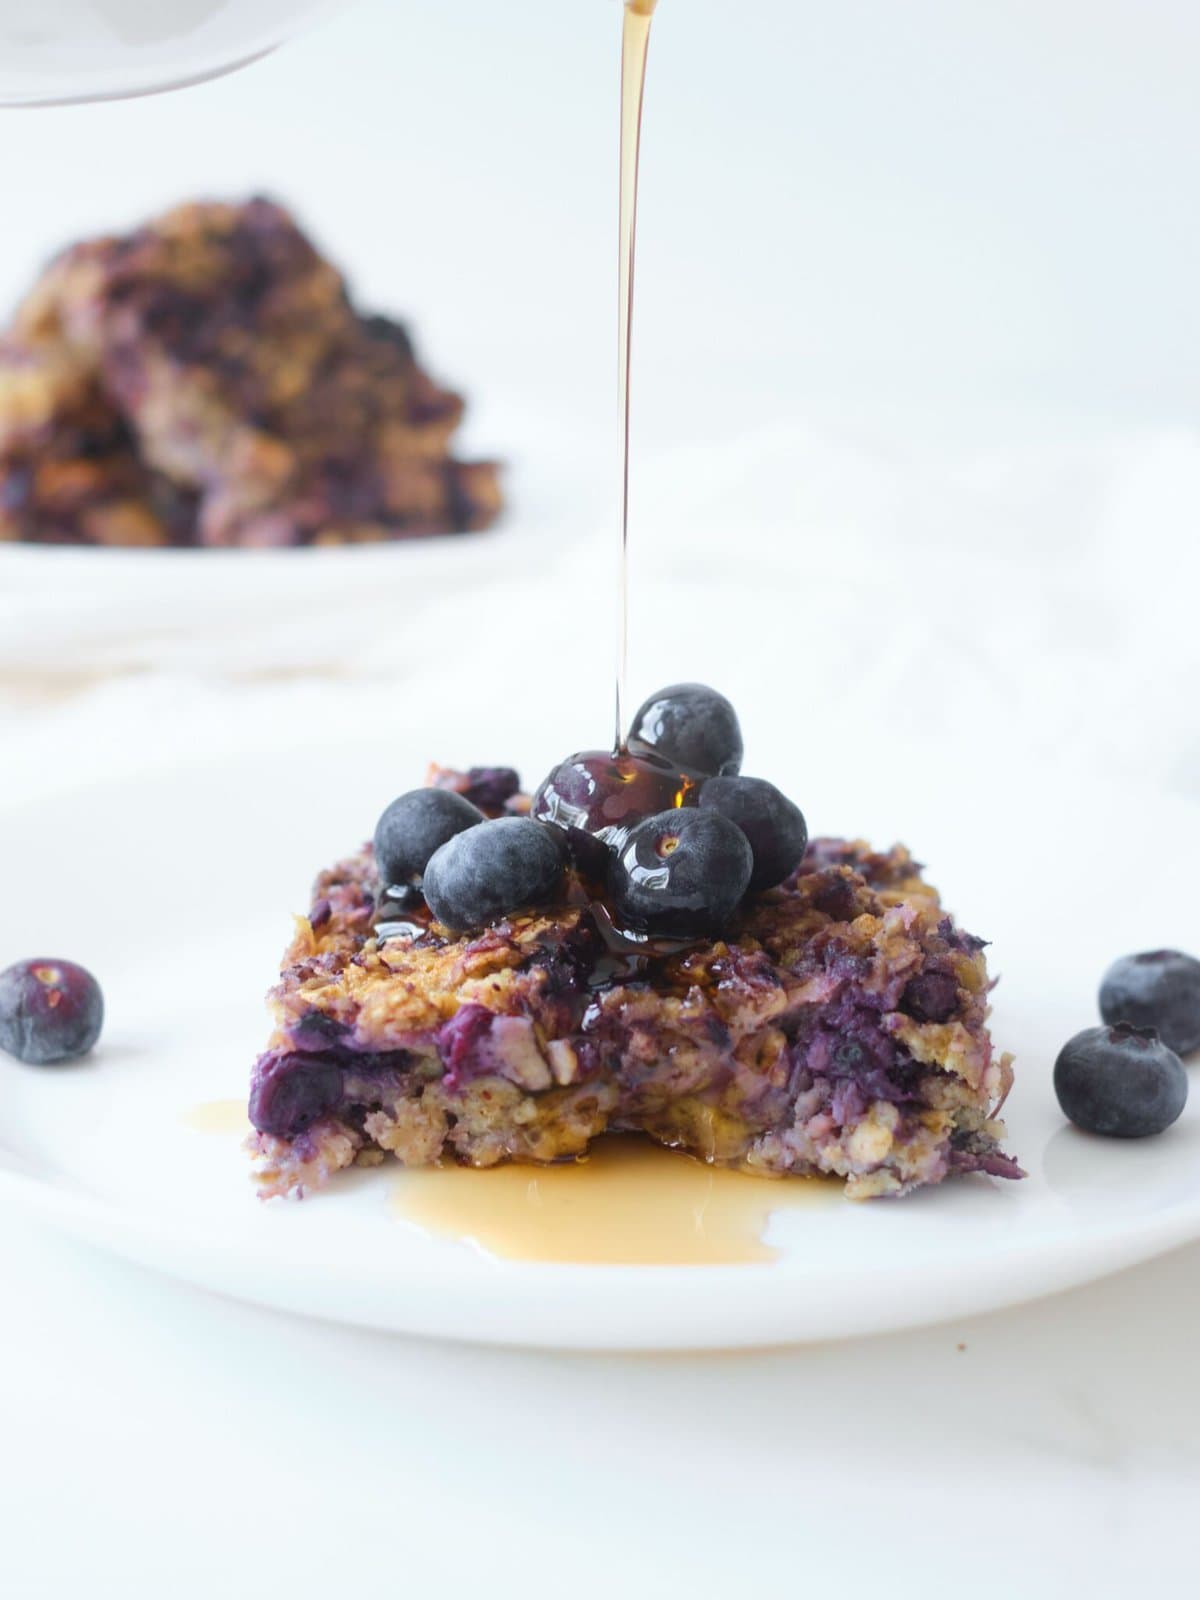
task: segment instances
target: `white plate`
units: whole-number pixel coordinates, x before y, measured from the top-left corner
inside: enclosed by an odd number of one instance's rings
[[[0,1192],[101,1246],[218,1291],[307,1315],[420,1334],[535,1345],[621,1349],[747,1346],[888,1330],[981,1311],[1077,1284],[1200,1235],[1200,1095],[1164,1138],[1127,1144],[1089,1139],[1062,1124],[1049,1087],[1050,1064],[1063,1038],[1094,1021],[1094,984],[1110,956],[1148,944],[1197,942],[1181,886],[1200,881],[1195,810],[1108,791],[1060,801],[1031,789],[977,791],[969,808],[949,788],[838,793],[829,773],[807,783],[817,829],[902,834],[923,855],[967,927],[992,936],[994,968],[1003,974],[993,1023],[998,1042],[1018,1052],[1018,1084],[1009,1108],[1010,1144],[1031,1173],[1020,1185],[973,1178],[899,1202],[802,1208],[777,1215],[769,1236],[782,1252],[771,1265],[619,1268],[504,1263],[394,1220],[388,1171],[355,1172],[309,1203],[261,1205],[252,1198],[236,1139],[198,1133],[184,1119],[198,1103],[239,1095],[266,1030],[260,1001],[314,869],[366,835],[381,803],[421,769],[403,773],[377,740],[333,748],[314,738],[303,748],[196,764],[196,768],[67,792],[0,814],[5,899],[0,964],[31,953],[70,956],[92,965],[105,983],[109,1018],[102,1047],[87,1064],[52,1072],[0,1060]],[[529,725],[509,745],[518,758],[545,743],[545,730]],[[801,773],[776,772],[800,793]]]

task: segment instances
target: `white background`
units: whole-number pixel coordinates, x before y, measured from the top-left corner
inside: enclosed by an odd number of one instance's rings
[[[1101,771],[1200,798],[1195,607],[1200,490],[1199,12],[1183,0],[776,3],[663,0],[653,44],[638,313],[635,685],[690,673],[718,678],[738,699],[757,750],[780,738],[811,740],[815,800],[823,761],[849,764],[866,784],[1006,784],[1026,809],[1049,783],[1080,794]],[[843,1593],[1112,1594],[1174,1576],[1198,1485],[1195,1250],[1039,1307],[925,1334],[764,1357],[600,1362],[433,1348],[291,1323],[158,1282],[0,1216],[0,1558],[16,1596],[309,1593],[362,1582],[508,1594],[552,1584],[589,1595],[835,1584]],[[20,792],[123,770],[198,743],[255,746],[307,720],[380,725],[408,763],[476,756],[462,730],[502,726],[504,695],[541,696],[558,745],[603,739],[607,706],[613,358],[615,0],[374,0],[245,74],[170,99],[0,116],[6,208],[0,301],[15,300],[48,250],[81,233],[129,224],[182,197],[268,191],[294,204],[372,306],[411,315],[431,364],[472,395],[471,446],[510,458],[513,510],[505,533],[454,552],[381,552],[314,585],[296,564],[163,569],[148,580],[121,565],[0,562],[0,726],[6,783]],[[445,698],[447,750],[405,750],[405,694]],[[1169,842],[1140,838],[1135,815],[1101,872],[1170,871]],[[787,726],[754,711],[764,673],[794,697]]]

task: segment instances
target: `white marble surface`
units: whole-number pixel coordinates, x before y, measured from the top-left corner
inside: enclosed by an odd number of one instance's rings
[[[988,1600],[1188,1592],[1191,1518],[1200,1482],[1194,1330],[1200,1313],[1200,1248],[1034,1307],[908,1336],[733,1357],[637,1358],[561,1357],[442,1347],[294,1322],[190,1291],[0,1218],[0,1276],[5,1285],[0,1526],[8,1591],[27,1600],[82,1594],[212,1600],[213,1595],[318,1594],[346,1586],[509,1597],[549,1587],[581,1596],[768,1593],[796,1582],[857,1597],[882,1591],[909,1598],[965,1589]]]
[[[693,85],[721,59],[723,2],[691,0],[671,53],[663,10],[645,251],[635,680],[707,674],[736,695],[756,750],[783,736],[810,742],[817,799],[823,763],[847,764],[864,785],[1009,785],[1016,805],[1108,772],[1200,800],[1195,611],[1200,474],[1197,432],[1194,7],[1109,0],[1082,13],[1068,0],[1028,8],[851,5],[821,22],[784,0],[755,7],[756,53],[719,105]],[[1199,1248],[1037,1305],[922,1333],[756,1356],[615,1360],[441,1348],[286,1320],[187,1290],[0,1215],[0,1573],[17,1597],[316,1594],[362,1581],[456,1593],[723,1594],[819,1585],[847,1595],[1107,1596],[1194,1583],[1187,1529],[1200,1486]],[[395,742],[401,783],[426,756],[504,758],[505,705],[587,744],[607,732],[609,595],[610,145],[611,77],[592,66],[613,31],[604,7],[531,0],[510,25],[489,0],[442,8],[375,0],[256,72],[172,101],[28,116],[17,183],[22,222],[0,265],[5,297],[59,239],[188,194],[270,186],[300,203],[378,304],[414,311],[438,366],[479,394],[472,442],[514,458],[514,514],[506,533],[473,547],[359,553],[358,565],[281,560],[146,570],[110,557],[68,565],[0,550],[0,782],[25,795],[169,763],[184,751],[249,749],[350,724]],[[445,748],[412,753],[404,734],[414,696],[444,705]],[[1168,870],[1133,818],[1099,870]],[[537,51],[563,65],[542,103]],[[761,242],[755,282],[744,288],[746,233]],[[732,199],[729,228],[713,227],[713,190]],[[440,118],[450,87],[473,116]],[[48,867],[69,902],[69,855]]]

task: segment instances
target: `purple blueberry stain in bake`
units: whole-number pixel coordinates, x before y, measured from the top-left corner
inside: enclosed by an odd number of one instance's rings
[[[3,478],[0,482],[0,511],[14,513],[24,508],[32,494],[34,479],[33,469],[25,466],[10,466],[6,470]]]
[[[898,1060],[895,1043],[879,1029],[875,1015],[861,1007],[837,1004],[822,1009],[821,1020],[806,1037],[806,1065],[815,1076],[861,1076],[874,1071],[889,1072]]]
[[[871,968],[871,958],[850,948],[842,937],[835,936],[824,940],[821,935],[816,942],[825,971],[841,983],[860,983],[869,975]]]
[[[958,1174],[980,1173],[1002,1179],[1017,1180],[1024,1178],[1026,1173],[1017,1160],[996,1149],[978,1152],[951,1148],[948,1160],[950,1170]]]
[[[712,1011],[707,1011],[703,1019],[703,1026],[709,1042],[720,1050],[725,1051],[730,1047],[732,1036],[728,1026],[719,1015]]]
[[[817,885],[811,890],[811,903],[816,910],[829,917],[833,922],[846,923],[853,921],[861,912],[858,891],[852,879],[836,871],[819,873]]]
[[[950,947],[962,953],[973,956],[989,947],[990,941],[958,929],[951,917],[946,916],[938,923],[938,934]]]
[[[520,791],[520,780],[518,772],[509,766],[471,767],[465,774],[466,783],[460,791],[466,799],[483,811],[498,814],[503,812],[508,801]]]
[[[292,1139],[329,1115],[338,1107],[342,1097],[342,1072],[336,1063],[324,1057],[300,1052],[273,1051],[262,1056],[256,1064],[249,1104],[249,1120],[259,1132],[283,1139]]]
[[[436,1033],[436,1046],[445,1070],[444,1085],[453,1093],[468,1079],[485,1073],[490,1069],[480,1061],[481,1048],[490,1035],[495,1013],[473,1002],[462,1006]]]
[[[603,951],[603,942],[591,915],[585,913],[565,935],[546,940],[531,953],[530,962],[535,963],[544,974],[542,994],[549,1001],[561,1001],[569,1006],[584,998]]]
[[[316,1010],[310,1010],[301,1016],[289,1029],[289,1037],[294,1046],[303,1051],[320,1051],[329,1046],[339,1044],[344,1041],[350,1032],[348,1025],[336,1018]]]
[[[327,926],[332,916],[332,909],[330,901],[326,897],[316,901],[310,910],[309,919],[310,926],[314,933],[319,932]]]
[[[480,1077],[501,1076],[530,1093],[551,1087],[553,1077],[533,1023],[529,1017],[521,1014],[495,1013],[471,1001],[438,1030],[437,1045],[445,1070],[442,1084],[449,1093],[458,1093],[470,1082]]]
[[[909,981],[905,987],[900,1002],[900,1009],[920,1023],[942,1024],[949,1020],[959,1007],[959,987],[956,977],[951,973],[928,969]]]

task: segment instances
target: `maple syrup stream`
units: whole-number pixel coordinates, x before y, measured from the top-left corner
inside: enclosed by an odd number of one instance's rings
[[[647,57],[652,19],[657,0],[625,0],[621,64],[620,165],[618,297],[618,383],[621,480],[620,545],[618,569],[618,627],[614,751],[619,753],[624,750],[628,654],[628,562],[629,545],[630,369],[640,147]]]

